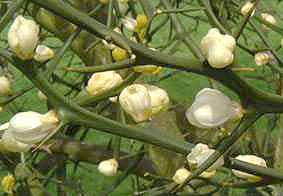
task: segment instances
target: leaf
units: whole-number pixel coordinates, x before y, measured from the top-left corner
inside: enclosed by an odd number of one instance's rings
[[[165,149],[156,146],[150,145],[149,148],[149,155],[150,159],[154,162],[155,168],[158,174],[162,176],[171,178],[174,174],[176,170],[180,168],[184,163],[185,158],[181,155]],[[166,134],[170,135],[174,135],[176,137],[183,139],[183,137],[178,128],[176,124],[176,116],[175,112],[171,111],[172,112],[166,112],[162,113],[157,116],[150,122],[149,127],[150,128],[158,129]]]

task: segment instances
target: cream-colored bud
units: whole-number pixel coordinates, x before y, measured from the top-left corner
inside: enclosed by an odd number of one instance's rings
[[[121,19],[122,24],[130,31],[133,31],[131,32],[135,31],[137,25],[137,21],[135,19],[128,17],[124,17],[126,18]]]
[[[156,86],[150,85],[144,85],[147,89],[149,93],[151,100],[151,115],[156,114],[167,109],[169,105],[170,102],[169,97],[166,91]]]
[[[117,103],[118,99],[118,96],[113,96],[115,97],[110,97],[109,100],[113,103]]]
[[[267,13],[262,13],[261,16],[262,19],[266,22],[272,25],[276,25],[276,19],[271,15]]]
[[[198,143],[191,151],[188,155],[187,158],[188,163],[191,169],[196,169],[208,159],[215,151],[214,149],[210,149],[207,144]],[[224,160],[222,156],[213,164],[213,165],[206,170],[206,172],[210,172],[215,170],[224,165]],[[210,174],[208,173],[204,174],[204,176]]]
[[[215,44],[216,42],[220,42],[222,36],[221,36],[220,32],[217,28],[213,28],[211,29],[210,29],[206,35],[205,35],[201,41],[201,49],[205,56],[207,56],[208,52],[210,46]]]
[[[269,53],[267,52],[266,52],[262,51],[264,52],[259,52],[255,54],[254,58],[256,65],[260,66],[268,64],[271,59],[271,57]]]
[[[102,94],[107,91],[121,84],[123,81],[122,77],[116,72],[114,71],[104,71],[106,72],[102,72],[94,73],[88,81],[88,83],[86,89],[89,94],[93,96]]]
[[[208,88],[204,88],[196,95],[193,103],[190,108],[186,111],[186,117],[191,124],[197,127],[202,128],[210,128],[217,127],[223,124],[227,121],[234,118],[237,113],[235,110],[235,104],[225,95],[220,91],[213,89]]]
[[[1,141],[4,147],[7,151],[14,152],[27,152],[31,147],[31,145],[30,144],[26,144],[18,141],[14,138],[11,132],[11,131],[8,130],[10,129],[6,130],[2,136],[2,140]]]
[[[11,95],[12,94],[11,85],[11,84],[8,78],[4,76],[0,76],[0,95],[3,96]]]
[[[177,170],[172,178],[175,183],[180,184],[184,183],[187,178],[191,175],[191,172],[184,168],[181,168]]]
[[[35,52],[34,59],[37,61],[42,63],[53,58],[54,56],[54,51],[50,48],[44,45],[38,45]]]
[[[40,101],[41,100],[42,101],[46,101],[48,99],[46,95],[39,90],[38,89],[37,95]]]
[[[208,58],[207,59],[209,63],[210,66],[214,68],[223,68],[231,64],[233,64],[232,63],[234,59],[234,54],[229,50],[225,47],[219,44],[217,44],[209,48],[208,54]]]
[[[123,110],[127,113],[133,118],[135,122],[141,122],[149,119],[151,115],[151,100],[150,95],[146,87],[142,85],[138,84],[134,84],[124,88],[119,97],[119,101]]]
[[[242,161],[253,164],[264,167],[267,167],[265,160],[261,158],[254,155],[240,155],[236,157],[236,159]],[[261,180],[261,177],[250,174],[237,170],[235,170],[233,169],[232,171],[234,175],[238,176],[237,177],[245,179],[250,182],[256,182]]]
[[[20,112],[13,116],[10,121],[10,125],[9,128],[4,132],[10,132],[12,136],[16,141],[21,142],[25,144],[33,144],[37,143],[41,141],[50,133],[56,128],[59,122],[59,120],[55,112],[54,111],[50,111],[45,114],[41,114],[36,112],[30,111],[28,112]]]
[[[26,19],[22,16],[18,16],[13,23],[10,28],[8,34],[8,42],[11,49],[17,56],[18,57],[23,60],[28,60],[33,58],[35,48],[36,48],[38,40],[39,40],[39,26],[32,20]]]
[[[100,162],[98,166],[98,168],[99,172],[105,175],[106,176],[115,176],[117,173],[118,167],[119,165],[116,159],[112,158],[114,159],[105,160]]]
[[[247,16],[250,11],[254,6],[254,3],[250,2],[252,1],[248,1],[242,6],[241,10],[241,14],[244,16]],[[255,9],[254,9],[251,14],[251,16],[253,16],[255,12]]]

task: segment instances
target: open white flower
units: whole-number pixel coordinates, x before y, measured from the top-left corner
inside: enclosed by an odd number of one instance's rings
[[[89,94],[93,96],[97,95],[102,94],[107,91],[121,84],[123,81],[122,77],[116,72],[114,71],[104,71],[106,72],[102,72],[94,73],[88,81],[88,83],[86,89]]]
[[[129,114],[134,120],[136,122],[141,122],[149,119],[151,115],[151,100],[150,95],[146,87],[142,85],[138,84],[134,84],[124,88],[119,97],[119,101],[121,106],[125,112]]]
[[[261,16],[262,19],[266,22],[272,25],[276,25],[276,19],[271,15],[267,13],[262,13]]]
[[[51,59],[54,57],[54,51],[50,48],[44,45],[38,45],[35,52],[34,59],[39,62],[41,62],[41,63]]]
[[[234,58],[234,54],[233,53],[235,49],[236,43],[235,39],[231,36],[226,34],[221,34],[217,28],[213,28],[208,31],[208,32],[206,36],[201,40],[201,48],[210,65],[211,66],[215,68],[223,68],[229,65],[233,62]]]
[[[250,2],[252,1],[248,1],[242,6],[241,10],[241,14],[244,16],[247,16],[250,10],[254,7],[254,3]],[[255,9],[254,9],[251,14],[251,16],[253,16],[255,12]]]
[[[188,155],[187,158],[188,163],[191,169],[196,169],[208,159],[215,151],[214,149],[210,149],[207,144],[198,143],[191,151]],[[211,177],[212,176],[208,174],[210,173],[214,175],[215,174],[215,170],[222,166],[224,164],[224,160],[222,156],[214,163],[214,164],[205,171],[207,173],[202,173],[203,177],[207,177],[207,176]]]
[[[262,51],[264,52],[260,52],[256,53],[254,57],[256,65],[259,65],[260,66],[268,64],[272,58],[270,54],[268,53],[270,52]]]
[[[191,175],[191,172],[184,168],[181,168],[177,170],[172,178],[175,183],[180,184],[184,183],[187,178]]]
[[[246,162],[260,166],[265,167],[267,167],[265,160],[261,158],[254,155],[240,155],[236,157],[236,159],[242,161]],[[245,179],[250,182],[256,182],[261,180],[261,177],[250,174],[237,170],[235,170],[233,169],[232,171],[234,175],[238,176],[237,177]]]
[[[4,133],[2,139],[4,146],[8,151],[17,152],[23,152],[28,150],[32,145],[37,143],[41,141],[50,133],[57,127],[59,121],[57,116],[54,111],[50,111],[45,114],[41,114],[33,111],[27,112],[20,112],[12,117],[8,124],[8,129]]]
[[[232,101],[225,95],[221,92],[215,89],[204,88],[196,95],[193,103],[190,108],[186,111],[186,117],[191,124],[197,127],[202,128],[210,128],[217,127],[221,125],[230,119],[240,116],[242,116],[237,113],[244,110],[234,107],[240,107],[240,105],[236,104]]]
[[[151,114],[155,114],[159,113],[159,112],[167,109],[169,105],[170,102],[169,97],[166,91],[156,86],[150,85],[144,85],[147,89],[149,93],[151,100]]]
[[[8,78],[4,76],[0,76],[0,95],[3,96],[10,95],[12,94],[11,85],[11,84]]]
[[[105,175],[106,176],[115,176],[117,172],[119,164],[118,164],[117,160],[113,158],[114,159],[105,160],[100,162],[98,166],[98,168],[99,172]]]
[[[8,42],[11,49],[17,56],[18,57],[23,60],[28,60],[33,58],[35,48],[36,48],[38,40],[39,40],[39,26],[32,20],[26,19],[22,16],[18,16],[13,23],[10,28],[8,34]]]

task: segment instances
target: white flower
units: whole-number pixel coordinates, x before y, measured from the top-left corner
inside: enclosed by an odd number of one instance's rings
[[[13,116],[9,122],[8,128],[4,133],[2,137],[2,141],[4,146],[8,151],[17,152],[23,152],[28,150],[32,145],[37,143],[41,141],[51,132],[57,127],[59,119],[54,111],[50,111],[45,114],[41,114],[33,111],[28,112],[20,112]],[[0,127],[5,126],[6,128],[6,123]]]
[[[175,183],[180,184],[184,183],[187,178],[191,175],[191,172],[184,168],[181,168],[177,170],[174,175],[173,178],[172,178]]]
[[[117,73],[114,71],[104,71],[106,72],[102,72],[94,73],[88,81],[88,83],[86,89],[89,94],[93,96],[97,95],[102,94],[107,91],[121,84],[123,81],[122,77]]]
[[[123,25],[130,31],[135,31],[137,25],[137,21],[134,19],[130,17],[126,17],[122,19],[121,20]]]
[[[191,169],[196,169],[208,159],[210,155],[212,155],[215,151],[214,149],[210,149],[207,144],[198,143],[191,151],[188,155],[187,158],[188,163]],[[206,170],[206,172],[211,172],[215,173],[214,171],[220,167],[224,164],[224,160],[222,156],[211,166],[211,167]],[[206,175],[205,173],[204,176]]]
[[[166,91],[156,86],[150,85],[144,85],[147,89],[149,93],[151,101],[151,114],[156,114],[163,110],[167,109],[169,105],[170,99],[169,101],[169,97]]]
[[[8,34],[8,41],[9,45],[12,50],[20,59],[25,60],[32,59],[34,54],[34,51],[37,45],[37,43],[39,39],[39,26],[32,20],[26,19],[22,16],[18,16],[13,23],[10,28]]]
[[[41,62],[41,63],[51,59],[54,57],[54,51],[48,47],[44,45],[38,45],[35,52],[34,59],[39,62]]]
[[[270,62],[271,58],[270,54],[267,52],[262,51],[264,52],[259,52],[255,54],[254,59],[255,59],[255,63],[260,66],[268,64]]]
[[[261,16],[262,19],[266,22],[271,24],[272,25],[276,25],[276,19],[271,15],[267,13],[262,13]]]
[[[242,6],[241,10],[241,14],[244,16],[248,16],[247,15],[252,8],[254,7],[254,3],[250,2],[252,1],[248,1]],[[251,14],[251,16],[253,16],[255,12],[255,9],[254,9]]]
[[[213,28],[208,31],[208,32],[206,36],[201,40],[201,49],[208,61],[210,65],[211,66],[215,68],[223,68],[229,65],[233,62],[234,58],[234,54],[233,53],[235,49],[236,43],[235,39],[231,36],[226,34],[225,35],[221,34],[217,28]]]
[[[8,78],[4,76],[1,76],[0,79],[0,95],[2,96],[11,95],[12,93],[11,86],[10,82]]]
[[[265,167],[267,167],[265,160],[261,158],[254,155],[240,155],[236,157],[236,159],[242,161],[246,162],[260,166]],[[250,182],[256,182],[261,180],[261,177],[250,174],[236,170],[233,169],[232,171],[234,175],[238,176],[237,177],[245,179]]]
[[[233,102],[225,95],[221,92],[215,89],[204,88],[196,95],[193,103],[190,108],[186,111],[186,117],[191,124],[197,127],[202,128],[211,128],[220,126],[228,120],[241,115],[236,112],[242,112],[242,109],[234,108],[240,106]]]
[[[151,100],[150,95],[147,89],[147,88],[142,85],[138,84],[134,84],[124,88],[119,97],[119,101],[121,106],[125,112],[129,114],[134,120],[136,122],[141,122],[149,119],[151,115]]]
[[[112,158],[114,159],[105,160],[100,162],[98,166],[98,168],[99,172],[105,175],[106,176],[112,176],[116,175],[117,171],[119,165],[116,159]]]

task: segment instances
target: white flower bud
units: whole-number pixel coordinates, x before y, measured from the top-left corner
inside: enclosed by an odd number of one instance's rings
[[[227,121],[227,120],[232,119],[236,116],[240,116],[235,109],[235,104],[225,95],[221,92],[217,90],[208,88],[204,88],[196,95],[193,103],[190,108],[186,111],[186,117],[191,124],[197,127],[202,128],[210,128],[217,127],[221,125]],[[243,110],[238,110],[241,111]]]
[[[28,144],[27,144],[20,142],[14,138],[11,132],[9,129],[5,131],[2,137],[1,141],[4,147],[7,151],[14,152],[26,152],[30,149],[32,145]]]
[[[118,164],[117,160],[113,158],[114,159],[105,160],[100,162],[98,166],[98,168],[99,172],[105,175],[106,176],[115,176],[117,172],[119,164]]]
[[[109,97],[109,101],[111,101],[113,103],[117,103],[118,99],[118,96],[113,96],[115,97]]]
[[[254,57],[256,65],[260,66],[268,64],[271,59],[271,57],[269,53],[267,52],[263,52],[265,51],[256,53]]]
[[[276,19],[271,15],[267,13],[262,13],[261,16],[262,19],[266,22],[271,24],[272,25],[276,25]]]
[[[3,96],[11,95],[12,93],[11,86],[10,82],[8,78],[4,76],[1,76],[0,79],[0,95]]]
[[[89,94],[93,96],[97,95],[102,94],[107,91],[121,84],[123,81],[122,77],[117,73],[114,71],[104,71],[106,72],[102,72],[94,73],[88,81],[88,83],[86,89]]]
[[[208,159],[210,155],[212,155],[215,151],[214,149],[210,149],[206,144],[199,143],[191,150],[192,151],[188,154],[187,159],[189,165],[192,169],[196,169]],[[206,172],[211,172],[217,169],[223,165],[224,165],[224,160],[222,156],[211,166],[211,167],[206,170]],[[204,176],[205,176],[210,173],[206,173],[208,174],[204,174]]]
[[[265,167],[267,167],[265,160],[261,158],[254,155],[240,155],[236,157],[236,159],[242,161],[246,162],[260,166]],[[232,171],[234,175],[240,178],[246,179],[247,181],[252,182],[256,182],[261,180],[261,177],[250,174],[237,170],[235,170],[233,169]]]
[[[39,99],[39,100],[44,101],[46,101],[48,99],[46,95],[39,90],[37,94],[37,95]]]
[[[9,128],[5,131],[10,133],[13,138],[17,141],[26,144],[33,144],[37,143],[41,141],[51,132],[57,127],[59,121],[57,116],[55,112],[54,111],[50,111],[45,114],[41,114],[36,112],[30,111],[28,112],[20,112],[13,116],[11,120],[9,122]]]
[[[134,31],[135,31],[137,25],[137,21],[134,19],[130,17],[126,17],[122,19],[121,18],[122,23],[128,30],[133,32]]]
[[[174,175],[173,178],[172,178],[175,183],[180,184],[184,183],[187,178],[191,175],[191,172],[184,168],[181,168],[177,170]]]
[[[202,39],[201,44],[201,49],[208,61],[211,66],[215,68],[223,68],[229,65],[233,62],[234,58],[234,54],[233,53],[235,49],[236,43],[235,39],[231,36],[226,34],[224,35],[220,33],[218,29],[214,28],[213,28],[208,31],[208,32],[206,36]]]
[[[10,28],[8,34],[8,41],[9,45],[12,50],[20,59],[25,60],[32,59],[33,57],[36,46],[39,39],[39,26],[32,20],[26,19],[22,16],[18,16],[13,23]]]
[[[169,97],[166,91],[156,86],[150,85],[144,85],[147,89],[149,93],[151,100],[151,114],[155,114],[159,113],[159,112],[167,109],[169,105]]]
[[[252,1],[248,1],[242,6],[241,10],[241,14],[244,16],[247,16],[250,10],[254,7],[254,3],[250,2]],[[255,12],[255,9],[254,9],[251,14],[251,16],[253,16]]]
[[[138,84],[134,84],[124,88],[119,97],[119,101],[123,110],[127,113],[133,118],[135,122],[141,122],[149,119],[151,115],[151,100],[150,95],[147,89],[147,88],[142,85]]]
[[[38,45],[35,52],[34,59],[37,61],[42,63],[53,58],[54,56],[54,51],[48,47],[44,45]]]

